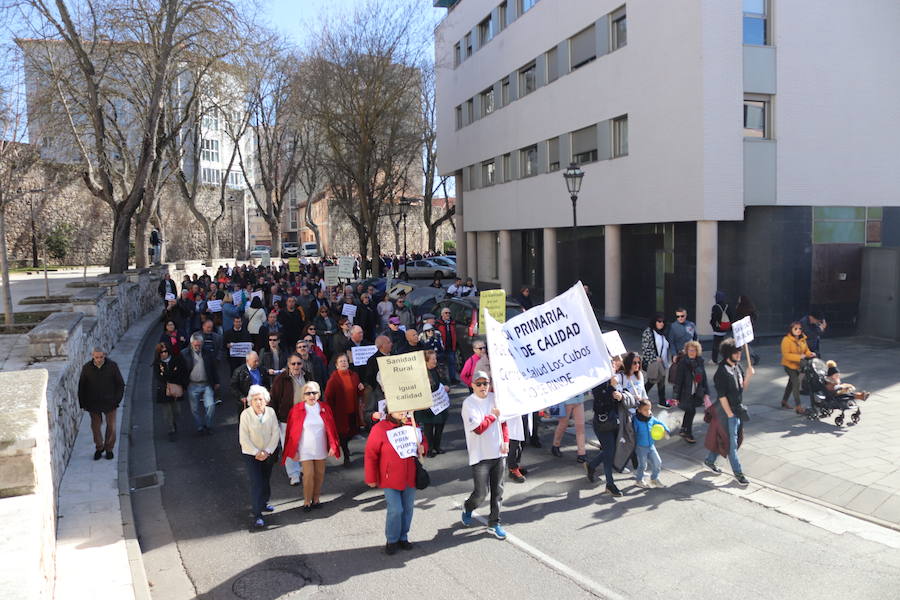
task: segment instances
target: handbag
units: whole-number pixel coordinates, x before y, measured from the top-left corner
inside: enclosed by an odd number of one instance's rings
[[[417,490],[425,490],[430,484],[430,477],[418,458],[415,458],[416,469],[415,482],[415,486]]]
[[[183,387],[179,384],[170,382],[166,382],[166,396],[174,398],[181,398],[184,392]]]

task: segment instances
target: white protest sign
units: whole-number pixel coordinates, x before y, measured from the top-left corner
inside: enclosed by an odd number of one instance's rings
[[[260,259],[260,265],[264,267],[270,267],[271,265],[271,255],[267,253],[268,254],[263,254]]]
[[[382,399],[383,400],[378,400],[378,413],[381,415],[380,420],[384,420],[385,419],[387,414],[386,411],[386,400]]]
[[[578,282],[566,292],[511,319],[502,325],[486,313],[487,337],[497,406],[501,412],[501,419],[534,412],[564,401],[587,391],[609,379],[611,375],[610,359],[598,323],[589,303],[582,284]]]
[[[259,298],[263,303],[264,301],[264,292],[261,290],[257,290],[251,293],[251,301],[252,303],[252,298]]]
[[[732,323],[732,331],[734,338],[736,347],[741,348],[754,340],[754,334],[750,315]]]
[[[335,266],[324,266],[324,282],[327,287],[335,286],[339,284],[339,267]]]
[[[222,300],[209,300],[207,303],[207,310],[210,312],[222,312]]]
[[[352,279],[354,275],[355,258],[351,257],[339,257],[338,262],[338,277],[345,279]]]
[[[617,330],[613,330],[602,334],[603,339],[610,356],[620,356],[628,353]]]
[[[369,358],[377,352],[377,347],[373,345],[366,345],[364,346],[355,346],[351,347],[352,358],[354,366],[362,366],[366,365]]]
[[[281,302],[282,300],[282,296],[278,294],[273,294],[272,297],[272,302],[273,304],[276,302]]]
[[[446,410],[450,407],[450,398],[443,385],[440,385],[437,390],[432,393],[432,400],[433,404],[431,408],[432,412],[436,415]]]
[[[418,443],[416,431],[414,427],[410,426],[400,426],[387,431],[387,435],[390,443],[401,459],[408,458],[416,455]]]
[[[229,350],[229,355],[232,357],[245,357],[249,352],[253,350],[253,342],[234,342]]]
[[[235,305],[239,305],[243,303],[243,292],[240,290],[233,292],[232,296],[233,298],[233,302]]]
[[[176,298],[175,294],[170,293],[166,293],[164,298],[166,302],[167,301],[172,301],[176,300]]]
[[[348,304],[344,303],[342,309],[342,315],[347,316],[352,325],[354,319],[357,312],[357,306],[352,304]]]

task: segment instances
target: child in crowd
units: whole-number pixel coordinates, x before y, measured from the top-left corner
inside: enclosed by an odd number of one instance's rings
[[[829,360],[826,364],[827,368],[826,383],[826,389],[831,393],[837,396],[846,395],[851,396],[857,400],[866,400],[870,394],[866,391],[858,392],[853,384],[844,384],[841,380],[840,372],[835,361]]]
[[[665,431],[667,436],[670,432],[667,426],[661,421],[652,416],[651,402],[646,398],[639,401],[633,424],[636,441],[635,452],[638,460],[638,464],[635,476],[637,486],[642,488],[657,487],[664,487],[659,478],[661,466],[661,459],[656,448],[655,443],[651,435],[651,430],[655,424],[661,425]],[[651,468],[650,485],[644,481],[644,474],[647,464],[649,458]]]

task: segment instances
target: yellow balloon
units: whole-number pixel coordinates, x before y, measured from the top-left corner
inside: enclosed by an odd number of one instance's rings
[[[665,435],[665,431],[664,427],[660,424],[654,424],[651,429],[650,434],[653,440],[658,441],[663,439]]]

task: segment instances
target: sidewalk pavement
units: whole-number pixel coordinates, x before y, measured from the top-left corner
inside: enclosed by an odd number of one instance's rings
[[[118,364],[126,384],[126,394],[117,413],[117,433],[116,460],[93,460],[94,447],[89,417],[83,415],[74,447],[59,490],[57,533],[55,598],[59,600],[90,598],[130,599],[145,597],[141,593],[146,584],[140,552],[133,534],[127,536],[125,531],[132,528],[130,497],[127,492],[120,494],[120,475],[125,478],[123,484],[128,485],[127,472],[129,432],[122,429],[122,421],[127,422],[133,390],[128,387],[133,378],[132,367],[147,331],[159,321],[155,310],[132,325],[109,354],[109,358]]]
[[[871,398],[860,403],[862,414],[860,424],[852,425],[847,411],[844,427],[834,425],[838,410],[830,418],[813,422],[779,406],[788,377],[780,363],[780,340],[751,345],[762,358],[744,396],[751,420],[744,425],[745,440],[738,454],[745,473],[752,482],[801,498],[812,500],[824,506],[900,530],[900,435],[894,428],[900,421],[900,381],[895,366],[900,363],[900,348],[895,342],[870,338],[848,337],[822,340],[822,355],[837,362],[844,382],[871,392]],[[707,428],[700,407],[694,425],[695,445],[688,445],[676,435],[658,444],[665,468],[668,455],[700,463],[708,453],[703,444]],[[639,349],[639,338],[633,334],[622,336],[627,348]],[[706,368],[711,381],[715,366],[709,360]],[[728,461],[722,458],[717,464],[730,473]],[[681,410],[673,409],[674,417],[680,421]],[[809,406],[809,396],[801,397],[804,406]],[[656,391],[651,389],[650,395],[655,407]],[[668,412],[654,407],[654,414]],[[671,397],[671,386],[667,385],[667,396]]]

